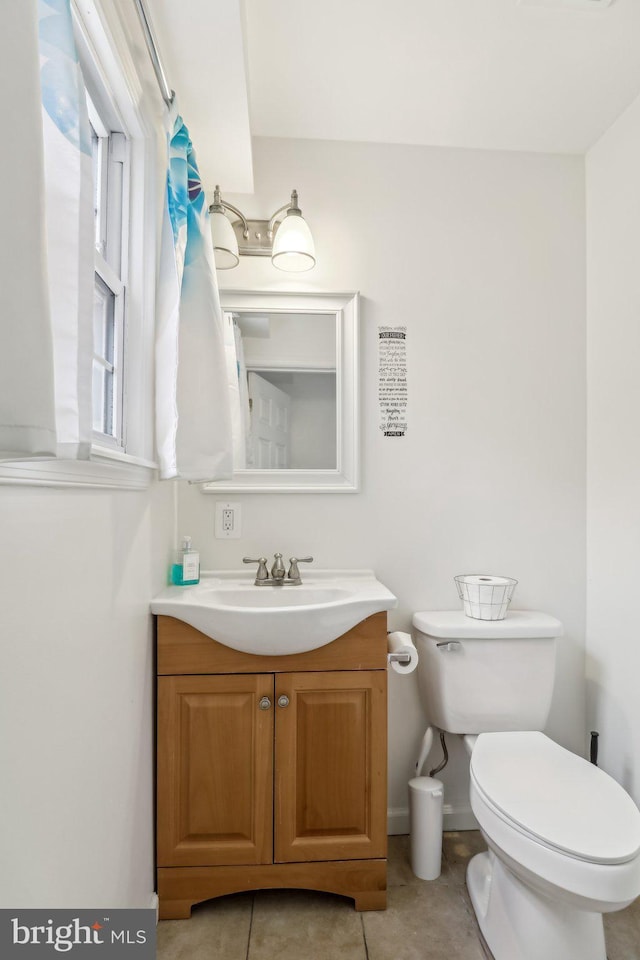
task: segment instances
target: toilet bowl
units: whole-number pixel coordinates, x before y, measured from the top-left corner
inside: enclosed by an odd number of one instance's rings
[[[626,792],[603,771],[561,747],[539,732],[481,733],[472,749],[470,769],[471,805],[489,849],[471,860],[466,880],[482,935],[497,960],[606,960],[602,913],[624,908],[640,894],[640,812]]]
[[[489,850],[471,859],[467,873],[467,886],[485,945],[493,960],[606,960],[603,913],[624,908],[640,895],[640,810],[620,785],[600,769],[558,745],[540,732],[548,716],[554,679],[556,638],[562,636],[562,623],[544,613],[510,611],[502,622],[474,621],[458,611],[417,612],[413,619],[419,656],[418,681],[430,722],[441,731],[461,734],[470,757],[470,802]]]

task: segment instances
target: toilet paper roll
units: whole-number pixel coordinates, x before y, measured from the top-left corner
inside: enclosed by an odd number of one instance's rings
[[[411,659],[406,663],[402,663],[395,661],[390,661],[390,665],[398,674],[407,674],[412,672],[416,669],[418,662],[418,653],[414,645],[409,633],[396,631],[388,634],[387,640],[389,653],[402,654],[408,655]]]
[[[502,603],[508,598],[509,590],[513,588],[514,582],[511,578],[492,576],[475,575],[464,577],[464,583],[467,601],[478,603]]]

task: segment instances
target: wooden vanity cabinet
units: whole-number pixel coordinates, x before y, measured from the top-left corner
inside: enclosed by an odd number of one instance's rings
[[[324,648],[293,656],[263,657],[235,652],[176,619],[158,616],[157,864],[161,919],[188,917],[194,903],[220,895],[251,889],[299,887],[322,890],[352,897],[358,910],[386,907],[386,665],[386,613],[374,615]]]

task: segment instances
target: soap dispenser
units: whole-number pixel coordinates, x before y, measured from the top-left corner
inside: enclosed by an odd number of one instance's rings
[[[193,549],[192,544],[191,537],[185,536],[182,540],[181,548],[176,553],[172,567],[171,579],[173,584],[178,585],[194,585],[200,582],[200,562],[199,553]]]

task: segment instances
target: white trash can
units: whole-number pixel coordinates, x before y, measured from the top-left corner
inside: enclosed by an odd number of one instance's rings
[[[443,783],[432,777],[420,776],[409,780],[410,841],[411,857],[411,867],[416,876],[425,880],[434,880],[441,874],[443,811]]]

